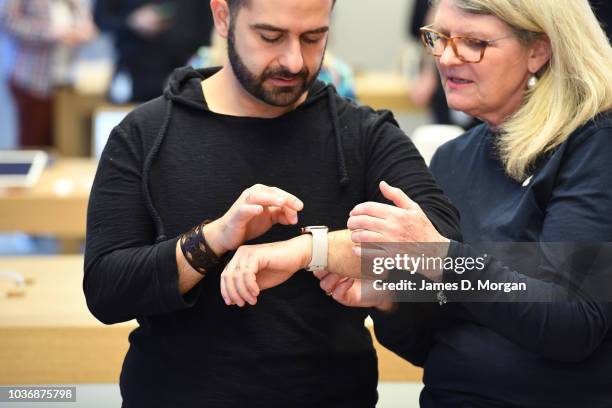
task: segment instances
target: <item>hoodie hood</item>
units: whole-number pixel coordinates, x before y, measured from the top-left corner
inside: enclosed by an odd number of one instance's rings
[[[183,67],[175,70],[171,76],[164,91],[164,97],[167,101],[165,117],[162,125],[144,162],[142,182],[146,205],[155,223],[157,234],[157,242],[166,241],[166,237],[162,220],[152,202],[149,184],[149,176],[152,163],[158,153],[168,129],[174,107],[181,107],[209,112],[201,87],[201,81],[211,76],[220,70],[220,67],[201,69],[196,70],[191,67]],[[328,85],[316,79],[309,89],[307,99],[295,109],[298,110],[313,104],[322,103],[327,99],[327,110],[332,127],[333,136],[335,140],[337,161],[338,183],[343,188],[349,185],[350,179],[348,174],[340,129],[340,122],[338,116],[338,106],[337,102],[338,96],[333,86]]]

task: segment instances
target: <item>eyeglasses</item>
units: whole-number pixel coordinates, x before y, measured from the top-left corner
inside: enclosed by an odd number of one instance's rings
[[[511,35],[491,40],[483,40],[467,37],[458,36],[454,37],[449,37],[430,28],[430,26],[425,26],[420,29],[420,33],[421,39],[426,49],[435,57],[441,57],[449,43],[456,57],[460,60],[467,63],[478,63],[483,59],[486,48],[494,42],[511,37]]]

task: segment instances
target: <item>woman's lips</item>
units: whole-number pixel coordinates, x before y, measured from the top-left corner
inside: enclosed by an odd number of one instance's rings
[[[452,89],[461,89],[469,86],[473,84],[474,82],[463,78],[451,76],[446,78],[446,84],[447,88]]]

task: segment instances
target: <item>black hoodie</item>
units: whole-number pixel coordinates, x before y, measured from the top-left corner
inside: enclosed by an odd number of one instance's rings
[[[391,114],[357,106],[338,96],[332,88],[318,81],[310,88],[307,100],[296,109],[274,119],[229,116],[210,112],[202,94],[200,82],[216,70],[177,69],[164,95],[134,110],[112,133],[100,161],[89,204],[84,289],[89,308],[98,319],[109,324],[137,318],[140,325],[130,336],[131,346],[125,360],[120,381],[125,407],[183,407],[304,406],[373,407],[376,401],[377,367],[371,339],[363,321],[369,310],[343,307],[322,292],[317,279],[304,270],[282,285],[261,293],[257,306],[242,309],[226,306],[220,296],[219,273],[210,274],[185,296],[179,295],[175,251],[177,236],[205,219],[217,219],[227,210],[243,190],[257,183],[275,186],[295,194],[306,204],[299,216],[300,225],[328,225],[332,231],[345,228],[349,212],[358,202],[384,200],[377,187],[380,179],[399,187],[421,205],[436,227],[446,236],[458,238],[458,215],[434,181],[418,151],[398,127]],[[290,238],[298,234],[296,227],[276,226],[253,242],[271,242]]]

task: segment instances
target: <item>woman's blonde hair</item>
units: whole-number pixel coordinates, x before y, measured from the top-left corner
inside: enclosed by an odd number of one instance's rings
[[[528,45],[544,34],[549,38],[552,52],[551,60],[535,75],[539,78],[537,85],[526,92],[524,103],[516,113],[502,124],[499,129],[498,149],[508,175],[517,180],[522,180],[528,176],[538,157],[562,144],[574,130],[600,113],[612,109],[612,48],[587,0],[452,0],[460,10],[469,13],[495,16],[510,26],[523,44]]]

